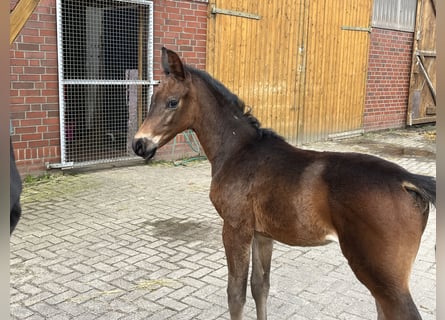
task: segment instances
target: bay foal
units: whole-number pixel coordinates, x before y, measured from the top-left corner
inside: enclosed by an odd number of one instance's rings
[[[435,178],[413,174],[394,164],[373,156],[355,153],[317,152],[294,148],[271,130],[261,128],[258,121],[245,109],[244,103],[219,82],[206,73],[185,65],[174,51],[162,48],[162,66],[166,76],[153,96],[147,117],[134,137],[133,148],[136,154],[147,159],[177,134],[187,129],[194,130],[211,164],[212,177],[210,199],[223,220],[223,238],[228,268],[228,302],[231,319],[242,319],[242,311],[245,302],[250,253],[252,247],[252,267],[251,288],[256,304],[258,319],[266,319],[266,301],[269,289],[269,279],[273,239],[294,246],[310,246],[323,245],[333,240],[338,241],[341,249],[355,275],[370,291],[375,298],[379,320],[413,320],[421,318],[410,294],[409,281],[412,265],[416,256],[429,213],[429,203],[435,204]]]

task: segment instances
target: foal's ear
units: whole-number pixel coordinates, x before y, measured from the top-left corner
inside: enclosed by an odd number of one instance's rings
[[[162,47],[162,67],[166,75],[172,74],[177,79],[182,81],[186,79],[186,72],[184,69],[183,63],[179,57],[175,52],[164,47]]]

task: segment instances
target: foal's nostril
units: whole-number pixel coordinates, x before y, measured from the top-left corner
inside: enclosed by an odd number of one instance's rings
[[[150,140],[146,138],[141,138],[137,139],[133,139],[132,146],[133,150],[135,154],[147,160],[151,158],[155,155],[158,145],[154,143]]]
[[[135,153],[137,155],[142,157],[144,155],[145,151],[145,139],[141,138],[139,139],[134,139],[132,145],[133,150]]]

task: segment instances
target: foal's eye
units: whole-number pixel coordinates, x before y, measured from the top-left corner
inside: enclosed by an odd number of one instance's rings
[[[167,108],[172,109],[176,109],[178,107],[179,101],[175,99],[172,99],[168,101],[167,104]]]

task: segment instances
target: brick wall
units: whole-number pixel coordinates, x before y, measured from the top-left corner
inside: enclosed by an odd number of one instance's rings
[[[366,94],[364,117],[364,127],[365,131],[370,131],[382,129],[405,127],[406,120],[409,91],[410,74],[412,55],[413,37],[413,33],[375,28],[373,28],[371,35]]]
[[[59,163],[61,159],[59,122],[58,85],[57,50],[56,41],[56,17],[55,0],[40,0],[39,4],[10,48],[10,68],[11,72],[10,99],[10,115],[12,127],[12,138],[18,168],[22,176],[30,174],[34,175],[43,173],[46,169],[45,163]],[[185,58],[186,62],[199,68],[205,68],[207,1],[192,1],[188,0],[176,1],[154,1],[154,56],[155,79],[160,79],[161,74],[160,63],[160,50],[163,45],[178,51]],[[172,158],[184,156],[193,151],[182,136],[177,138],[174,142],[159,151],[158,158]],[[10,4],[12,9],[18,1],[12,0]]]
[[[200,69],[205,69],[206,59],[207,19],[207,8],[208,4],[205,2],[187,1],[159,0],[154,2],[154,63],[155,79],[160,79],[162,72],[160,67],[161,53],[161,48],[164,46],[172,50],[179,52],[182,58],[189,64]],[[163,23],[155,23],[158,21]]]
[[[42,171],[45,162],[60,162],[59,122],[58,99],[57,64],[56,30],[55,13],[55,0],[41,0],[38,6],[11,47],[10,56],[11,83],[10,88],[10,116],[12,128],[11,136],[15,150],[15,155],[20,173]],[[10,7],[16,6],[14,1]]]

